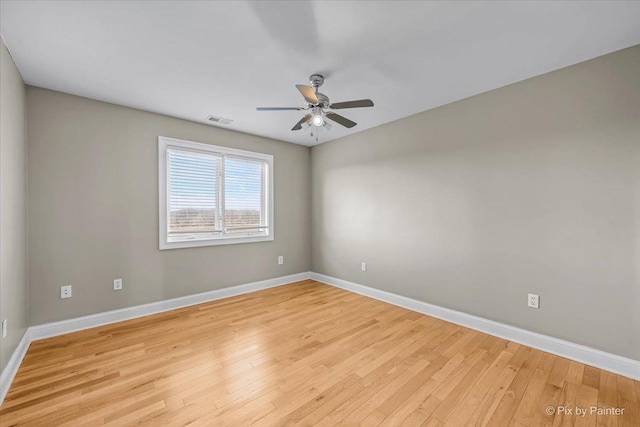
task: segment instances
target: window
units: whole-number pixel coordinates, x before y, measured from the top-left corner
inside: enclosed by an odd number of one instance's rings
[[[159,137],[159,197],[160,227],[159,246],[161,250],[188,247],[267,241],[273,240],[273,156],[211,145]]]

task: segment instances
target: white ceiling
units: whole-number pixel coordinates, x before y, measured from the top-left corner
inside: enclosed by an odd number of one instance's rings
[[[350,130],[335,124],[329,133],[320,132],[320,142],[324,142],[640,43],[640,2],[561,2],[517,2],[317,1],[250,2],[196,1],[1,1],[0,31],[23,77],[28,84],[200,122],[211,114],[235,120],[226,128],[305,145],[316,144],[306,131],[289,130],[303,114],[299,111],[257,112],[256,106],[303,106],[303,101],[294,84],[308,84],[308,75],[319,71],[327,77],[321,90],[334,102],[371,97],[376,107],[340,111],[359,125]]]

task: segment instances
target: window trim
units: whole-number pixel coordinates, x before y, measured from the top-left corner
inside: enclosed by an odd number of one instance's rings
[[[159,250],[186,248],[270,241],[274,241],[274,190],[273,159],[272,155],[201,143],[159,136],[158,141],[158,179],[159,207],[158,211],[159,217]],[[252,160],[257,160],[266,162],[268,168],[267,199],[267,217],[268,234],[259,236],[223,236],[209,239],[193,240],[174,242],[168,241],[168,212],[167,159],[167,150],[171,147],[199,151],[205,151],[213,154],[224,155]]]

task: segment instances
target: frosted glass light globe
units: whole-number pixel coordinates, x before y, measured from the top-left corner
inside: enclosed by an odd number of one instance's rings
[[[313,116],[312,121],[313,125],[317,126],[321,126],[324,124],[324,120],[322,116],[319,114],[317,114]]]

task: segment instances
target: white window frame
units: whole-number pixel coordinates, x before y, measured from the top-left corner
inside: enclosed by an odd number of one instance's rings
[[[270,241],[274,241],[274,193],[273,156],[265,154],[195,142],[159,136],[158,143],[159,189],[159,250],[234,244]],[[267,163],[267,210],[266,208],[268,230],[266,235],[253,236],[239,235],[224,235],[213,237],[180,241],[169,241],[168,232],[168,215],[169,211],[168,202],[167,169],[167,151],[170,148],[187,149],[224,156],[244,158],[248,160],[255,160]],[[224,210],[224,195],[221,206]]]

